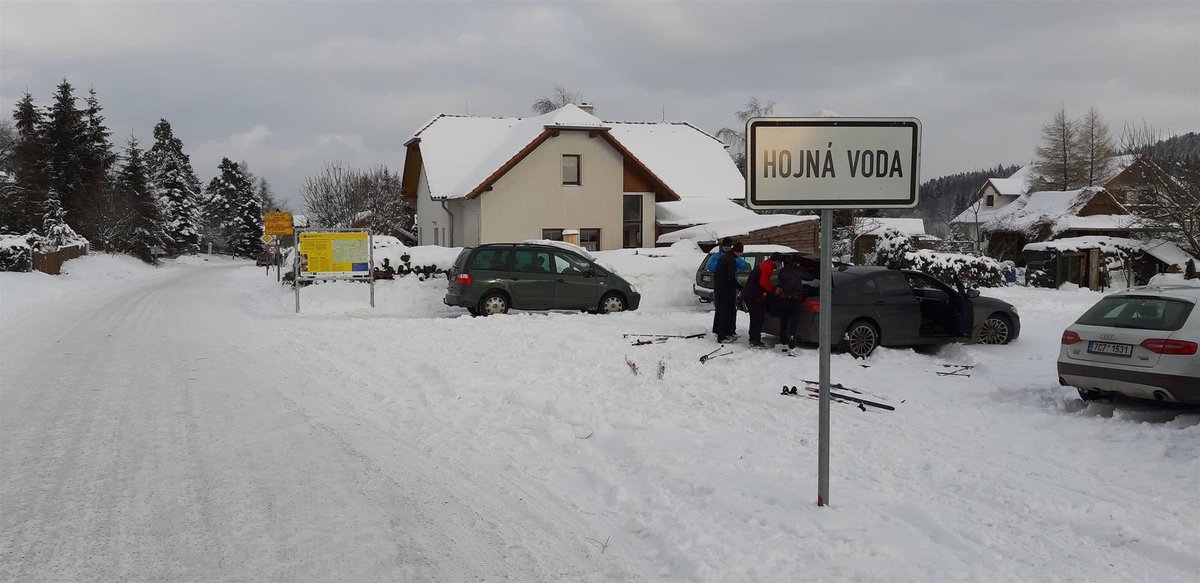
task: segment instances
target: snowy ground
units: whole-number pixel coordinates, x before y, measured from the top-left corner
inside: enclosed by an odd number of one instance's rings
[[[1010,346],[952,346],[933,356],[882,348],[866,364],[834,354],[833,380],[885,398],[897,411],[871,412],[833,403],[831,508],[816,508],[817,403],[779,395],[780,387],[818,376],[815,349],[795,358],[736,345],[734,355],[701,364],[697,358],[717,346],[710,340],[681,340],[633,348],[622,333],[706,333],[712,316],[689,292],[699,253],[683,248],[599,254],[643,291],[643,309],[626,314],[522,313],[478,319],[442,304],[444,279],[378,281],[375,310],[369,307],[366,285],[342,283],[305,287],[298,316],[289,290],[250,264],[187,259],[156,270],[122,258],[90,257],[66,263],[68,276],[0,273],[0,580],[400,580],[643,581],[956,580],[1195,581],[1200,566],[1200,413],[1083,403],[1056,382],[1055,362],[1061,330],[1102,295],[1009,287],[983,292],[1014,303],[1022,316],[1022,337]],[[979,364],[970,378],[936,376],[942,363]]]

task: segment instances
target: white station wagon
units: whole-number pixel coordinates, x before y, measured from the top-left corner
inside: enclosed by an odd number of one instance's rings
[[[1063,332],[1058,365],[1060,384],[1077,388],[1082,399],[1091,400],[1117,395],[1140,399],[1200,405],[1200,356],[1197,351],[1200,340],[1200,288],[1180,285],[1159,285],[1132,289],[1105,297]]]

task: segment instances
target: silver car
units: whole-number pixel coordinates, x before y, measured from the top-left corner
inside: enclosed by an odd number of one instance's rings
[[[1060,385],[1076,387],[1084,400],[1119,396],[1168,402],[1200,405],[1200,358],[1197,354],[1200,337],[1200,288],[1180,285],[1160,285],[1132,289],[1105,297],[1063,332],[1058,365]]]

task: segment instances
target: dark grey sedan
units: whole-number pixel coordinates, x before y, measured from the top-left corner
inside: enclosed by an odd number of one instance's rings
[[[856,357],[865,358],[879,346],[899,347],[962,342],[978,342],[988,344],[1006,344],[1018,337],[1021,323],[1015,308],[1004,301],[982,296],[975,290],[955,289],[924,273],[878,267],[842,266],[834,269],[832,280],[833,310],[832,334],[839,339],[839,349]],[[811,297],[802,308],[798,329],[799,341],[817,344],[820,299],[815,297],[818,282],[814,280],[809,288]],[[778,335],[778,318],[768,318],[764,330]]]

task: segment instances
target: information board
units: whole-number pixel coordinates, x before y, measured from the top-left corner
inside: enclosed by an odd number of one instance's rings
[[[370,236],[369,232],[312,232],[302,231],[299,235],[299,276],[312,278],[327,277],[371,277],[370,266],[371,255]]]

